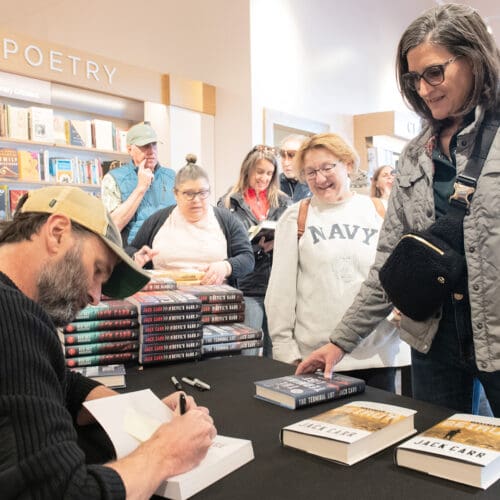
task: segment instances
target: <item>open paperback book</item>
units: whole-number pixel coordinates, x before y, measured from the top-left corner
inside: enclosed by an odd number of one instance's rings
[[[106,431],[115,449],[117,458],[121,458],[129,454],[142,442],[146,441],[162,423],[170,421],[173,415],[171,411],[150,389],[89,401],[84,403],[87,408]],[[254,455],[251,441],[218,435],[215,439],[206,456],[200,464],[190,471],[172,477],[162,483],[156,492],[157,495],[176,500],[185,500],[253,459]]]
[[[274,234],[276,226],[276,221],[268,220],[262,220],[259,224],[252,226],[248,229],[249,239],[253,244],[257,244],[260,240],[263,236],[267,242],[274,239]]]

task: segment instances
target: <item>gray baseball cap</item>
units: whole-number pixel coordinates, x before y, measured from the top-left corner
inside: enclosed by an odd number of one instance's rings
[[[128,145],[144,146],[148,144],[158,142],[157,135],[154,129],[147,123],[140,123],[131,127],[128,131],[126,140]]]

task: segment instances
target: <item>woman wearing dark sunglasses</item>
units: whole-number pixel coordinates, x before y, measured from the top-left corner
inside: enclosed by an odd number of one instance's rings
[[[475,143],[479,140],[478,131],[487,111],[499,114],[499,78],[500,56],[495,41],[484,22],[475,10],[465,5],[447,4],[430,9],[412,23],[401,37],[397,52],[396,73],[403,99],[423,118],[425,125],[420,135],[411,141],[401,156],[379,244],[375,265],[351,307],[330,337],[331,342],[314,352],[298,366],[297,372],[309,372],[322,367],[328,374],[346,352],[350,352],[390,310],[391,306],[379,282],[378,271],[405,232],[427,229],[435,220],[446,214],[456,178],[464,169]],[[452,408],[463,413],[472,413],[474,380],[481,380],[495,416],[500,417],[500,137],[497,129],[477,184],[470,208],[463,221],[464,249],[467,265],[465,294],[450,294],[437,316],[424,321],[414,321],[403,315],[401,321],[401,337],[412,346],[413,397]]]

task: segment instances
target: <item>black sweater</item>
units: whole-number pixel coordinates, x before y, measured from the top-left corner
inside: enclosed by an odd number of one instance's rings
[[[82,403],[90,391],[99,384],[66,369],[60,342],[52,321],[42,308],[23,294],[5,274],[0,273],[0,493],[1,499],[22,498],[51,499],[125,499],[125,490],[121,478],[113,469],[100,465],[86,465],[84,451],[78,446],[75,420]]]

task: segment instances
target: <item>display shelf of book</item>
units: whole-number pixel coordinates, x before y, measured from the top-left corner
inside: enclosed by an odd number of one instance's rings
[[[0,185],[9,185],[13,188],[23,189],[35,189],[46,186],[69,185],[81,188],[87,190],[100,191],[100,184],[80,183],[73,182],[67,183],[39,180],[41,181],[29,180],[15,179],[3,177],[0,176]]]
[[[30,147],[35,146],[47,149],[67,150],[72,151],[79,151],[93,154],[111,159],[128,160],[129,156],[128,153],[119,151],[98,149],[96,148],[89,148],[67,144],[51,143],[29,140],[24,140],[11,138],[4,136],[5,137],[0,136],[0,143],[1,147],[8,147],[9,145],[14,148],[18,147],[15,145]]]

